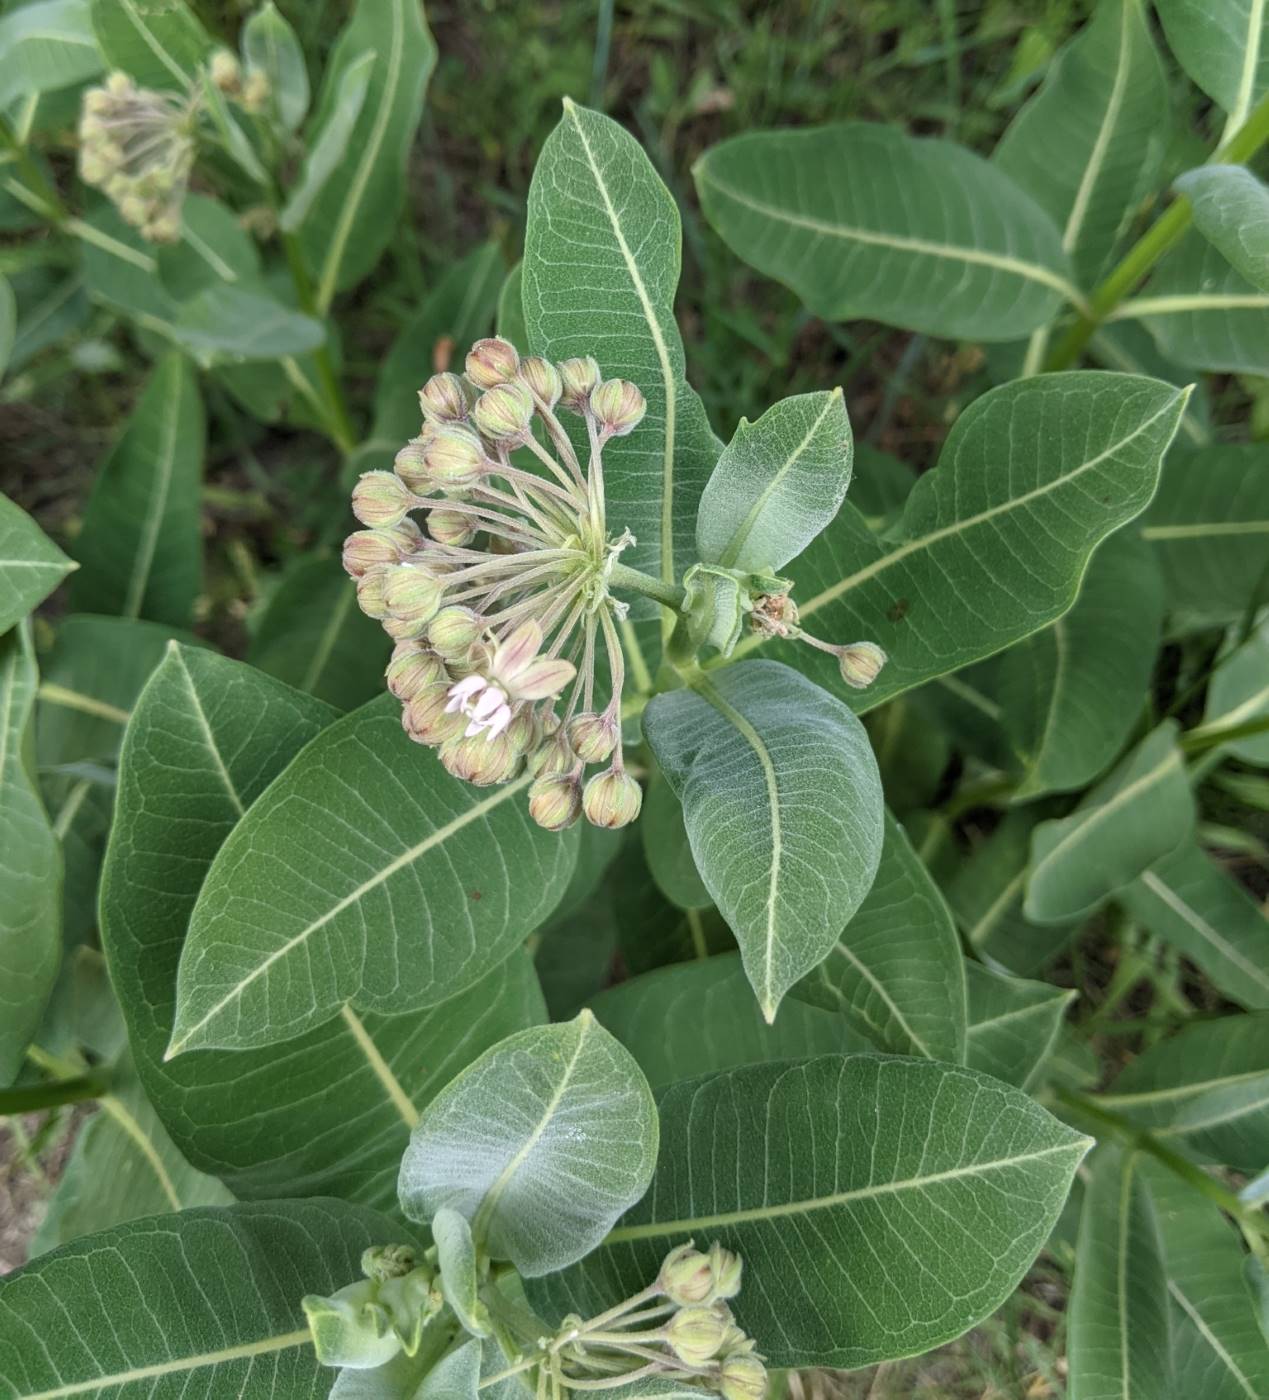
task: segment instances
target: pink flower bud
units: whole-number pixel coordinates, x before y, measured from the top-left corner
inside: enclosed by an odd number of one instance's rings
[[[590,396],[590,407],[601,427],[613,436],[626,436],[639,424],[646,411],[646,399],[636,385],[624,380],[607,380],[593,389]]]
[[[637,819],[641,808],[642,793],[638,782],[622,769],[611,768],[589,780],[584,790],[583,805],[586,817],[593,825],[610,829],[623,827]]]
[[[569,741],[578,757],[588,764],[606,761],[615,749],[619,735],[615,720],[609,715],[589,712],[577,715],[570,722],[567,729]]]
[[[473,419],[480,432],[488,439],[495,442],[512,443],[522,442],[528,433],[534,409],[533,399],[528,390],[520,383],[512,381],[497,385],[483,393],[477,401],[473,410]]]
[[[472,347],[466,358],[465,366],[468,379],[479,389],[487,389],[511,379],[519,367],[519,356],[514,346],[499,336],[478,340]]]
[[[398,476],[387,471],[372,471],[360,475],[352,493],[352,507],[354,515],[362,524],[372,528],[394,526],[402,521],[414,503],[414,497]]]
[[[419,391],[420,406],[425,420],[436,423],[460,423],[467,417],[468,407],[467,395],[461,379],[455,374],[444,372],[432,376]]]
[[[552,408],[560,399],[563,387],[560,371],[547,360],[541,357],[534,356],[523,359],[515,378],[527,388],[537,401],[545,404],[547,408]]]
[[[538,777],[530,787],[528,800],[529,812],[535,823],[549,831],[561,831],[574,824],[581,812],[581,791],[578,781],[565,773]]]
[[[591,392],[600,383],[601,373],[598,364],[592,356],[568,358],[559,365],[562,387],[562,402],[568,407],[581,413],[588,404]]]
[[[843,681],[852,688],[865,689],[874,682],[888,658],[883,649],[873,643],[864,641],[844,646],[838,652],[839,668]]]

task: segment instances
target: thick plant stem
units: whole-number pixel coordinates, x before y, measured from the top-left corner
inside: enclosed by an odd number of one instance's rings
[[[108,1076],[102,1073],[91,1073],[56,1082],[21,1086],[0,1091],[0,1117],[39,1111],[47,1108],[93,1100],[108,1092],[109,1086]]]
[[[662,581],[640,571],[623,565],[619,562],[615,562],[610,566],[609,581],[614,588],[636,593],[652,598],[675,614],[681,610],[685,595],[683,587]]]
[[[1124,298],[1129,295],[1190,227],[1193,207],[1187,198],[1179,197],[1133,246],[1090,296],[1088,306],[1054,348],[1045,366],[1050,370],[1066,369],[1077,359],[1091,338]],[[1245,164],[1269,139],[1269,98],[1268,94],[1250,114],[1246,122],[1211,156],[1210,164]]]
[[[346,454],[352,453],[356,444],[356,436],[333,366],[327,346],[323,343],[313,353],[332,440]],[[310,316],[320,317],[308,272],[298,240],[293,234],[283,233],[282,239],[288,265],[301,309]]]

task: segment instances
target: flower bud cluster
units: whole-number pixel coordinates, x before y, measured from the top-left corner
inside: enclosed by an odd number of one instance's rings
[[[417,1354],[426,1328],[445,1306],[439,1279],[430,1265],[417,1263],[414,1250],[405,1244],[367,1248],[360,1263],[365,1278],[338,1290],[329,1297],[309,1295],[301,1299],[318,1359],[323,1365],[364,1369],[385,1364],[402,1352],[411,1357]]]
[[[809,634],[800,626],[798,608],[786,590],[762,593],[754,597],[749,617],[751,629],[762,637],[800,640],[835,657],[841,678],[846,685],[854,689],[865,689],[874,682],[888,659],[885,651],[873,642],[863,641],[843,645],[825,642]]]
[[[387,669],[387,686],[402,703],[404,728],[413,740],[435,748],[447,771],[478,786],[503,783],[527,773],[529,813],[541,827],[561,831],[583,815],[596,826],[620,827],[635,819],[641,807],[641,788],[625,769],[620,730],[624,661],[617,627],[626,608],[609,594],[608,575],[630,534],[608,535],[601,454],[608,440],[633,432],[647,407],[639,388],[623,380],[603,380],[597,361],[585,356],[555,365],[539,357],[522,358],[508,341],[495,337],[476,342],[466,360],[465,375],[437,373],[419,391],[422,431],[396,455],[393,470],[364,473],[353,490],[352,508],[362,527],[345,540],[344,561],[363,611],[379,620],[397,644]],[[556,409],[582,417],[590,453],[584,468]],[[600,650],[606,664],[606,698],[596,680]],[[607,765],[588,780],[584,770],[593,763]],[[530,462],[517,466],[510,455],[519,449]]]
[[[226,49],[219,49],[212,56],[209,68],[209,76],[214,86],[226,96],[238,102],[245,111],[254,114],[264,111],[271,96],[271,84],[267,73],[262,69],[249,66],[244,73],[241,65],[233,53]]]

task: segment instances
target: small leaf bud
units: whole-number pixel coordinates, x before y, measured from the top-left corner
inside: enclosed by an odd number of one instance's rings
[[[389,570],[384,585],[384,601],[387,613],[391,618],[405,623],[426,624],[435,616],[439,608],[444,589],[440,580],[417,564],[401,564]]]
[[[528,432],[534,408],[532,397],[522,384],[513,381],[497,385],[483,393],[476,403],[473,412],[474,421],[480,432],[491,441],[513,443],[523,441]]]
[[[767,1372],[761,1361],[754,1354],[732,1353],[723,1359],[721,1366],[720,1385],[724,1400],[764,1400],[767,1384]]]
[[[387,609],[384,593],[384,589],[389,565],[378,565],[367,570],[356,582],[356,595],[359,608],[367,617],[382,621],[387,615]]]
[[[517,380],[527,388],[536,400],[551,408],[558,402],[563,391],[561,372],[545,358],[533,356],[522,360],[516,375]]]
[[[574,824],[581,812],[582,800],[579,782],[570,774],[560,773],[538,777],[529,788],[528,803],[530,814],[535,823],[549,831],[559,832]]]
[[[217,89],[226,94],[235,94],[239,91],[241,83],[241,70],[237,59],[229,50],[221,48],[212,55],[210,66],[211,81]]]
[[[477,531],[469,516],[459,510],[440,507],[429,512],[426,521],[426,526],[429,536],[438,543],[454,547],[464,547],[475,538]]]
[[[426,688],[437,685],[449,685],[449,678],[443,663],[438,655],[414,639],[397,643],[385,672],[387,687],[392,694],[405,702]]]
[[[368,1247],[361,1256],[361,1270],[367,1278],[380,1282],[392,1278],[402,1277],[412,1271],[416,1264],[415,1249],[403,1243]]]
[[[703,1366],[717,1355],[721,1348],[730,1325],[730,1318],[725,1311],[706,1306],[685,1306],[671,1318],[666,1328],[667,1343],[678,1359],[691,1366]]]
[[[301,1301],[309,1326],[318,1360],[325,1366],[369,1369],[383,1365],[401,1351],[401,1342],[392,1328],[387,1313],[377,1302],[379,1284],[369,1279],[364,1279],[339,1290],[330,1297],[307,1295]]]
[[[708,1257],[695,1249],[690,1242],[670,1251],[663,1261],[658,1278],[659,1285],[670,1301],[680,1305],[702,1304],[712,1299],[714,1285],[713,1272]]]
[[[605,381],[594,388],[590,396],[590,407],[601,427],[614,436],[626,436],[635,428],[646,413],[646,399],[636,385],[624,380],[616,379]]]
[[[394,471],[410,491],[421,496],[433,488],[426,461],[426,454],[429,437],[418,437],[405,444],[396,454],[394,460]]]
[[[479,439],[467,428],[454,424],[439,425],[430,436],[425,449],[424,458],[430,480],[434,485],[445,489],[470,485],[479,480],[484,470],[485,458]]]
[[[500,336],[477,340],[466,357],[465,366],[468,379],[478,388],[487,389],[511,379],[519,368],[519,356],[514,346]]]
[[[569,358],[558,365],[562,386],[562,402],[568,407],[581,413],[588,404],[591,392],[600,383],[601,373],[598,364],[592,356]]]
[[[619,736],[616,722],[612,715],[586,712],[574,717],[567,727],[568,739],[576,755],[588,764],[606,761],[615,749]]]
[[[467,725],[467,717],[459,712],[447,712],[446,707],[449,702],[449,684],[423,687],[403,706],[402,725],[409,737],[416,742],[432,746],[439,745],[447,740],[461,736]]]
[[[439,657],[445,661],[465,660],[484,631],[484,619],[470,608],[460,605],[451,605],[441,609],[428,624],[427,639]]]
[[[843,681],[849,686],[856,689],[865,689],[874,682],[888,658],[883,649],[873,643],[865,641],[843,646],[838,652],[839,668]]]
[[[465,420],[468,412],[468,401],[466,391],[460,378],[453,373],[443,372],[432,376],[419,391],[419,402],[425,420],[437,423],[457,423]]]
[[[389,527],[400,523],[413,505],[413,496],[398,476],[386,471],[371,471],[360,475],[352,493],[352,510],[357,519],[367,527]]]
[[[469,737],[464,736],[444,741],[439,750],[440,760],[451,775],[481,787],[501,784],[515,776],[520,767],[521,755],[516,752],[505,733],[490,738],[486,733],[478,733]]]

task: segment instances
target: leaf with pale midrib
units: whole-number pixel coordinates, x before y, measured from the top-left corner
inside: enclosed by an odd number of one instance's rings
[[[1175,181],[1175,188],[1190,199],[1195,227],[1216,247],[1235,270],[1262,291],[1269,291],[1269,190],[1252,172],[1241,166],[1207,165],[1185,173]]]
[[[1269,713],[1269,617],[1265,617],[1252,633],[1217,663],[1209,681],[1203,726],[1204,730],[1227,730],[1265,720]],[[1222,746],[1224,752],[1248,764],[1269,767],[1269,731],[1230,740]],[[1266,564],[1265,586],[1269,589],[1269,564]]]
[[[967,1069],[922,1060],[870,1055],[832,1056],[800,1061],[746,1066],[672,1086],[659,1095],[662,1136],[657,1172],[648,1192],[594,1253],[570,1270],[533,1284],[530,1298],[552,1318],[573,1310],[588,1316],[651,1282],[667,1250],[692,1238],[701,1248],[715,1239],[745,1260],[744,1286],[731,1306],[772,1366],[863,1366],[921,1352],[955,1336],[998,1306],[1016,1285],[1053,1227],[1077,1165],[1091,1144],[1016,1090]]]
[[[1269,8],[1257,0],[1156,0],[1156,7],[1172,52],[1192,80],[1228,113],[1233,127],[1245,121],[1253,105],[1269,88]]]
[[[19,96],[55,92],[81,83],[99,74],[106,64],[93,31],[88,0],[43,0],[7,11],[0,21],[0,109],[10,110]]]
[[[1026,1090],[1033,1084],[1057,1040],[1066,1011],[1076,993],[1046,984],[1000,975],[976,963],[965,964],[968,993],[967,1064]]]
[[[77,564],[66,556],[39,528],[31,517],[0,493],[0,634],[4,633],[42,601]]]

